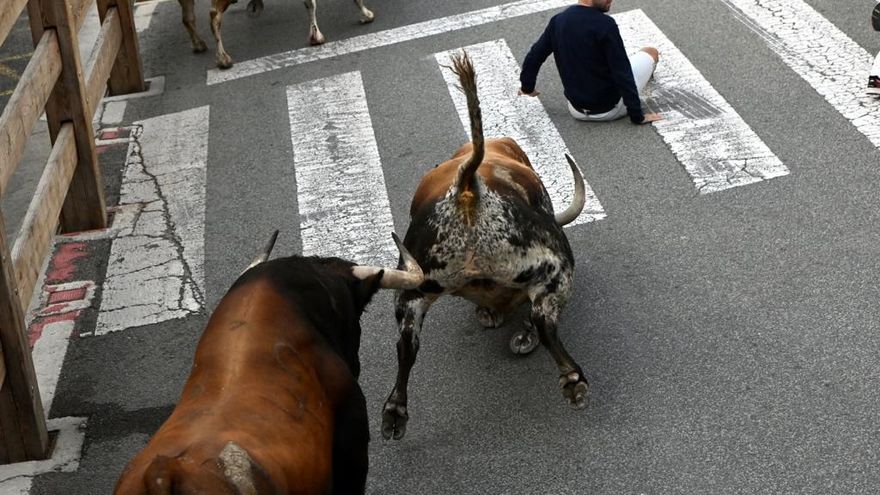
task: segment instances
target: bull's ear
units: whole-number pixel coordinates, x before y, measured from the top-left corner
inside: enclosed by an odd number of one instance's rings
[[[148,495],[171,495],[174,481],[174,473],[178,463],[176,459],[158,454],[145,470],[143,477],[144,487]]]
[[[379,270],[375,275],[371,275],[357,281],[356,296],[362,309],[366,307],[375,293],[381,288],[381,281],[385,272],[384,270]]]

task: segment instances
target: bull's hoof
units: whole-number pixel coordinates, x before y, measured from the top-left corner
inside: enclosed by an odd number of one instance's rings
[[[263,2],[260,0],[251,0],[248,4],[246,8],[249,17],[255,18],[259,16],[262,12],[264,8]]]
[[[372,11],[366,10],[363,14],[360,19],[360,24],[365,24],[369,23],[373,21],[375,17]]]
[[[510,340],[509,345],[510,349],[514,354],[521,355],[528,355],[536,349],[540,342],[539,338],[534,327],[528,319],[524,319],[523,324],[524,328],[513,335]]]
[[[486,307],[480,306],[476,308],[476,316],[479,323],[485,328],[498,328],[504,321],[504,315],[499,313],[496,311]]]
[[[202,40],[197,40],[192,42],[192,48],[194,53],[202,53],[206,51],[207,51],[207,47],[206,43]]]
[[[405,405],[398,405],[390,402],[386,402],[383,412],[383,416],[382,435],[385,440],[393,439],[397,440],[401,439],[405,435],[408,418],[407,409]]]
[[[324,36],[319,33],[317,36],[310,36],[309,39],[309,44],[313,46],[321,45],[325,43],[326,40],[325,40]]]
[[[574,371],[560,377],[560,385],[562,389],[563,396],[567,399],[572,408],[579,410],[586,408],[588,404],[588,399],[589,385],[587,381],[581,373]]]
[[[521,355],[527,355],[534,351],[539,346],[539,339],[535,332],[531,332],[522,330],[515,333],[511,338],[509,344],[510,349],[514,354]]]
[[[228,69],[232,67],[233,63],[232,59],[228,56],[222,57],[218,55],[216,59],[216,64],[219,69]]]

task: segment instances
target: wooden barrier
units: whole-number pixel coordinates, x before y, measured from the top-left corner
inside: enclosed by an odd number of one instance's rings
[[[39,273],[57,230],[68,232],[106,227],[106,212],[101,174],[98,165],[92,121],[98,103],[108,87],[115,94],[144,91],[144,82],[133,17],[131,0],[96,0],[102,28],[86,64],[81,61],[77,35],[94,0],[3,0],[6,4],[0,11],[0,46],[27,4],[35,50],[0,118],[0,198],[4,193],[25,149],[26,143],[40,115],[45,111],[53,147],[33,198],[11,249],[5,235],[3,215],[0,211],[0,463],[44,459],[50,454],[49,438],[26,331],[24,315],[31,300]]]

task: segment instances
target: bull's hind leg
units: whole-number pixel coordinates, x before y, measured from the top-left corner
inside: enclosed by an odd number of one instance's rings
[[[559,283],[552,283],[541,287],[529,294],[532,301],[531,320],[538,333],[541,344],[545,346],[555,361],[560,372],[560,385],[562,389],[562,394],[575,409],[586,408],[589,385],[581,368],[568,353],[559,339],[557,332],[557,325],[558,317],[567,299],[567,294],[557,292]]]
[[[386,439],[399,439],[404,436],[408,419],[407,404],[407,389],[410,373],[415,361],[417,352],[419,348],[419,337],[424,316],[436,297],[426,295],[417,290],[405,290],[398,294],[396,304],[395,316],[399,327],[400,338],[397,344],[398,372],[395,386],[385,404],[383,410],[382,436]]]
[[[361,10],[361,15],[360,22],[363,24],[372,22],[374,20],[374,16],[373,12],[366,8],[364,4],[363,0],[354,0],[357,6]]]
[[[325,39],[317,24],[316,15],[316,6],[317,0],[306,0],[304,2],[309,14],[309,43],[312,45],[319,45],[325,43]]]
[[[191,41],[193,52],[200,53],[206,51],[207,47],[205,42],[200,38],[196,30],[196,20],[194,10],[194,0],[179,0],[182,12],[182,21],[187,31]]]
[[[212,33],[217,44],[217,50],[215,58],[217,66],[222,69],[226,69],[232,67],[232,59],[223,47],[221,31],[222,23],[222,16],[225,11],[233,1],[231,0],[212,0],[212,7],[210,12],[211,26]]]

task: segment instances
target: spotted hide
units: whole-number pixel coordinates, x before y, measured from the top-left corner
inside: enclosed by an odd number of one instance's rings
[[[425,280],[417,289],[399,291],[396,300],[396,318],[399,328],[397,381],[384,406],[382,432],[386,439],[403,437],[408,419],[407,402],[407,383],[419,346],[419,336],[424,316],[432,303],[445,294],[460,296],[477,304],[477,319],[486,327],[498,327],[516,307],[528,301],[531,305],[529,323],[511,339],[511,349],[517,354],[528,354],[541,342],[548,350],[558,366],[563,396],[576,408],[586,407],[588,383],[580,367],[566,351],[557,335],[557,320],[571,293],[575,258],[561,226],[574,220],[583,209],[585,198],[583,178],[572,158],[566,154],[575,180],[575,201],[565,212],[555,214],[547,192],[523,150],[509,137],[484,141],[474,68],[466,54],[453,56],[452,69],[458,76],[467,99],[471,126],[471,142],[465,144],[448,160],[427,173],[418,185],[410,209],[411,223],[403,243],[423,268]]]

